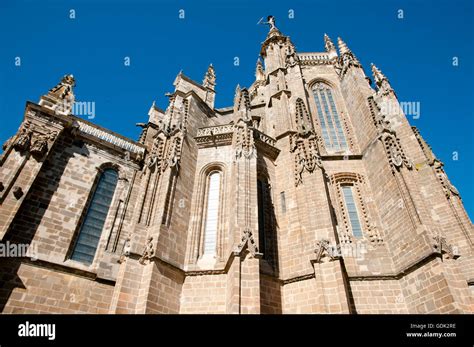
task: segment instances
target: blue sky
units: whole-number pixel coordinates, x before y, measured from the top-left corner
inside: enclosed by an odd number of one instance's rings
[[[209,63],[214,63],[217,76],[217,107],[231,106],[236,83],[247,87],[253,82],[256,59],[268,29],[256,24],[261,17],[273,14],[281,31],[291,37],[298,51],[324,51],[323,36],[325,32],[335,41],[338,35],[343,38],[367,70],[372,61],[387,75],[401,101],[420,102],[420,119],[410,119],[410,123],[417,126],[436,154],[445,164],[445,168],[452,182],[460,191],[469,214],[474,213],[474,195],[471,177],[474,168],[473,111],[473,0],[349,1],[199,1],[195,0],[167,1],[22,1],[0,0],[0,106],[0,143],[16,132],[22,118],[26,100],[36,101],[66,73],[74,73],[77,85],[75,91],[77,100],[95,102],[97,111],[94,122],[136,140],[140,131],[134,123],[146,121],[149,108],[154,99],[161,108],[166,108],[165,92],[172,91],[172,82],[180,70],[193,79],[201,81]],[[21,57],[21,66],[15,66],[15,57]],[[124,66],[124,57],[130,57],[130,66]],[[453,57],[459,57],[459,66],[453,66]],[[71,9],[75,10],[75,19],[69,19]],[[185,19],[179,19],[180,9],[184,10]],[[403,9],[403,19],[398,18],[398,9]],[[234,66],[234,57],[239,57],[240,65]],[[294,10],[294,18],[289,18],[289,10]]]

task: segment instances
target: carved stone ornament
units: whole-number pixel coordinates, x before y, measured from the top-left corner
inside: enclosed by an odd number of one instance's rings
[[[40,135],[37,135],[31,145],[30,149],[30,153],[34,156],[38,158],[42,158],[46,153],[48,149],[48,140],[51,136],[44,134]]]
[[[385,149],[391,166],[393,171],[400,169],[404,164],[406,168],[411,169],[413,168],[413,163],[406,157],[404,152],[401,146],[399,138],[395,134],[394,132],[385,132],[381,135],[381,139],[384,144]]]
[[[297,133],[293,134],[290,138],[290,152],[294,153],[295,166],[294,176],[295,174],[295,186],[298,186],[303,183],[303,172],[313,173],[318,168],[322,169],[323,167],[322,160],[318,150],[316,135],[312,131],[305,134]]]
[[[392,92],[393,92],[393,90],[388,80],[384,74],[373,64],[371,64],[371,68],[376,86],[377,86],[377,92],[378,94],[387,95]]]
[[[433,247],[434,251],[439,254],[444,258],[449,259],[456,259],[460,256],[458,248],[447,243],[446,238],[441,236],[434,236],[433,239],[434,240]]]
[[[23,152],[28,150],[30,146],[32,134],[32,130],[29,128],[29,124],[25,122],[25,125],[21,128],[20,133],[14,143],[14,148],[19,151]]]
[[[328,52],[335,51],[336,49],[334,44],[327,34],[324,34],[325,49],[327,53]]]
[[[128,237],[127,238],[125,241],[122,252],[120,258],[118,262],[121,263],[123,263],[130,254],[131,250],[131,239],[132,238]]]
[[[340,256],[335,248],[331,246],[329,240],[325,239],[324,239],[316,241],[316,246],[314,251],[316,255],[314,259],[314,262],[319,263],[327,262],[335,260],[340,258]]]
[[[257,257],[262,255],[259,251],[256,243],[254,239],[252,231],[249,229],[245,229],[243,232],[239,245],[236,247],[235,252],[240,254],[244,249],[246,246],[252,257]]]
[[[206,73],[202,84],[205,88],[210,88],[208,89],[214,90],[216,83],[216,76],[214,68],[212,64],[210,64]]]
[[[235,159],[245,158],[247,159],[251,158],[255,155],[256,151],[254,140],[253,132],[253,128],[243,120],[240,120],[238,124],[236,124],[235,129]]]
[[[153,237],[148,237],[147,242],[146,240],[145,248],[139,261],[140,264],[144,265],[150,262],[150,260],[154,257],[155,253],[154,247],[153,244]]]
[[[343,78],[348,70],[352,67],[361,67],[360,63],[356,57],[341,38],[338,38],[338,43],[340,55],[337,60],[335,66],[336,72],[339,74],[340,78]]]
[[[178,169],[179,168],[179,164],[181,157],[181,152],[182,140],[183,140],[182,136],[177,135],[176,134],[171,141],[168,153],[167,164],[170,168],[174,168]]]
[[[160,169],[163,159],[165,143],[166,139],[161,136],[157,136],[153,139],[153,143],[151,151],[146,157],[145,162],[143,169],[144,176],[147,172],[152,172]]]
[[[290,42],[287,47],[286,52],[286,57],[285,61],[286,63],[286,67],[292,67],[298,64],[299,62],[299,60],[295,50],[294,47],[291,42]]]
[[[456,188],[450,181],[445,172],[443,167],[443,163],[437,159],[434,159],[433,163],[433,167],[436,173],[436,175],[438,179],[442,186],[446,196],[449,199],[453,195],[460,197],[459,191]]]

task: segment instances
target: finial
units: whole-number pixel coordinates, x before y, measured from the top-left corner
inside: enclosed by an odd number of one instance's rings
[[[75,97],[73,89],[75,85],[75,80],[73,74],[68,74],[63,76],[60,82],[56,86],[49,90],[47,94],[42,96],[40,99],[39,104],[55,111],[57,114],[66,115],[72,114],[72,108],[75,102]]]
[[[75,80],[73,75],[71,74],[67,74],[69,75],[64,75],[61,81],[61,83],[70,85],[70,86],[74,87],[75,85]]]
[[[335,51],[335,46],[334,44],[328,35],[325,32],[324,36],[325,48],[327,52]]]
[[[374,79],[377,85],[379,85],[382,81],[383,79],[387,79],[386,78],[380,70],[372,63],[370,64],[371,68]]]
[[[256,70],[255,74],[256,78],[257,81],[261,81],[265,80],[265,75],[262,63],[259,57],[257,60],[256,66]]]
[[[372,62],[371,64],[371,68],[376,86],[377,86],[378,90],[384,94],[386,94],[390,92],[394,92],[386,76],[382,73],[380,69],[378,69]]]
[[[347,53],[351,53],[350,49],[349,49],[344,41],[339,37],[338,38],[338,43],[339,53],[342,55]]]
[[[204,78],[203,81],[203,86],[210,89],[214,90],[214,88],[216,84],[216,77],[214,68],[212,64],[213,63],[211,63],[208,68]]]

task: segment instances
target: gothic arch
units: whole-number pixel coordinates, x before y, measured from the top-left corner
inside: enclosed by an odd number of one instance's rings
[[[82,262],[89,266],[93,264],[98,255],[101,251],[105,237],[108,233],[105,231],[110,227],[108,224],[112,211],[116,210],[117,206],[119,189],[122,171],[116,163],[106,162],[96,167],[97,171],[93,183],[89,191],[89,195],[84,206],[71,241],[69,249],[66,256],[66,260],[70,259],[76,261]],[[98,240],[89,243],[84,240],[92,240],[93,238]],[[86,249],[90,251],[87,255],[82,252]]]
[[[335,83],[328,79],[318,77],[311,80],[307,84],[309,90],[312,90],[315,85],[319,83],[325,84],[337,91],[338,91],[337,86]]]
[[[337,85],[333,82],[326,79],[316,78],[308,82],[308,93],[312,96],[308,99],[314,114],[313,121],[316,126],[316,131],[322,139],[323,148],[326,153],[353,151],[354,145],[352,133],[349,121],[345,114],[345,107],[342,96]],[[327,88],[322,88],[324,86]]]
[[[225,191],[227,176],[227,166],[221,162],[212,162],[203,166],[199,172],[196,194],[192,214],[195,218],[191,231],[191,243],[189,260],[192,264],[196,262],[205,254],[205,233],[210,183],[210,176],[216,173],[220,173],[219,184],[219,188],[216,236],[216,245],[215,256],[216,260],[223,258],[225,238],[224,229],[226,205],[226,191]]]
[[[378,228],[371,222],[372,219],[366,203],[368,193],[364,176],[358,173],[350,172],[341,172],[332,174],[329,178],[332,189],[332,193],[336,208],[336,214],[342,225],[339,231],[339,237],[342,244],[349,244],[353,243],[359,239],[366,239],[373,244],[379,244],[383,242],[383,239]],[[354,222],[359,225],[354,226]]]
[[[313,122],[310,115],[309,110],[306,104],[302,99],[298,97],[295,101],[294,103],[295,107],[295,113],[294,118],[295,124],[297,131],[301,131],[305,132],[309,130],[313,130],[314,129]]]

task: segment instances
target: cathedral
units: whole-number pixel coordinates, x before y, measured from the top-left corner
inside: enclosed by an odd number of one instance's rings
[[[272,16],[268,16],[269,31],[261,47],[253,84],[247,87],[237,86],[232,106],[215,108],[216,71],[210,65],[201,84],[179,72],[165,110],[152,103],[147,119],[137,124],[142,130],[137,141],[127,138],[73,114],[75,78],[68,74],[36,103],[28,101],[19,129],[4,145],[0,161],[0,311],[4,313],[181,314],[401,313],[474,313],[474,266],[473,227],[457,191],[419,129],[410,125],[387,77],[374,64],[368,77],[355,54],[340,37],[336,44],[325,34],[321,52],[299,52],[290,38],[278,29]]]

